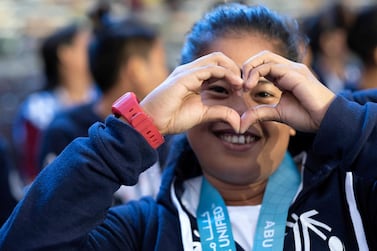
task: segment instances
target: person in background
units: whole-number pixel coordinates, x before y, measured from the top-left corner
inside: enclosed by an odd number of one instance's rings
[[[116,20],[109,17],[110,13],[100,7],[97,18],[92,11],[91,17],[96,20],[102,20],[102,26],[96,22],[94,35],[90,45],[89,62],[91,73],[95,83],[103,95],[94,102],[77,106],[62,112],[52,121],[43,134],[40,149],[40,167],[42,168],[52,161],[71,141],[80,136],[87,136],[89,127],[97,121],[103,121],[111,112],[112,103],[116,100],[120,93],[130,91],[135,93],[140,101],[152,90],[166,78],[168,74],[163,43],[156,29],[136,17],[132,17]],[[133,187],[123,187],[117,192],[116,197],[121,202],[137,198],[143,195],[156,195],[159,187],[160,175],[167,153],[167,143],[159,149],[160,153],[159,162],[142,175],[137,185]]]
[[[350,48],[360,59],[362,64],[360,78],[358,86],[358,89],[362,89],[377,88],[377,4],[372,4],[360,9],[356,13],[355,21],[351,27],[348,36],[348,44]]]
[[[343,4],[338,2],[326,6],[322,9],[312,15],[300,17],[298,20],[303,37],[301,49],[303,57],[303,63],[306,64],[316,77],[331,90],[338,94],[349,91],[353,91],[357,89],[360,73],[358,60],[349,50],[347,43],[347,37],[349,26],[352,25],[354,13]],[[292,136],[288,147],[291,154],[295,155],[310,150],[316,134],[306,132],[296,131],[296,135]]]
[[[14,193],[14,189],[12,189],[13,184],[12,183],[11,173],[15,171],[14,168],[13,158],[11,158],[12,154],[10,147],[7,141],[2,137],[0,137],[0,228],[11,213],[15,205],[17,204],[18,200],[17,196]]]
[[[336,93],[346,89],[355,90],[360,76],[359,63],[357,59],[350,51],[347,42],[347,36],[349,28],[353,21],[354,12],[342,3],[336,2],[325,7],[313,16],[302,18],[302,29],[309,39],[309,50],[312,55],[311,67],[314,72],[322,83]]]
[[[45,83],[42,89],[29,94],[20,106],[14,125],[13,132],[13,138],[18,161],[17,166],[20,172],[20,174],[26,185],[33,181],[39,171],[37,158],[41,134],[51,121],[58,111],[80,104],[90,102],[97,98],[99,94],[95,86],[93,85],[88,65],[88,44],[90,36],[90,30],[86,27],[80,24],[69,24],[69,25],[59,28],[44,38],[41,42],[39,50],[41,60],[43,64]]]
[[[195,23],[187,36],[182,50],[181,63],[165,80],[139,103],[133,93],[126,93],[113,104],[113,116],[109,116],[104,123],[97,123],[90,128],[88,137],[76,139],[48,166],[40,173],[26,196],[0,230],[0,250],[28,249],[33,250],[215,250],[377,250],[376,230],[377,190],[376,182],[353,174],[365,164],[375,173],[377,137],[377,103],[367,102],[363,105],[336,95],[315,77],[306,65],[298,62],[299,55],[297,26],[289,19],[264,7],[227,3],[210,10],[204,17]],[[121,184],[134,185],[140,175],[158,159],[156,150],[164,141],[163,135],[177,134],[164,174],[160,192],[156,200],[150,197],[110,208],[113,193]],[[289,140],[296,130],[316,132],[313,149],[300,159],[293,160],[287,149]]]

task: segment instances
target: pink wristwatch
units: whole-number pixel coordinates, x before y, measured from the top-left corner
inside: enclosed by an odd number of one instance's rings
[[[127,92],[112,104],[112,113],[117,117],[122,117],[144,137],[151,146],[155,149],[159,147],[164,141],[163,137],[153,123],[152,119],[144,112],[140,106],[137,98],[135,94],[131,92]]]

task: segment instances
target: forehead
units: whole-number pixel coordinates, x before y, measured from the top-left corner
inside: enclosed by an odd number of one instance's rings
[[[252,56],[264,50],[268,50],[278,54],[282,54],[278,50],[276,41],[274,42],[270,39],[257,34],[248,34],[244,33],[244,34],[236,36],[226,37],[220,37],[213,40],[207,49],[206,53],[217,52],[222,52],[229,57],[236,63],[241,66],[242,66],[244,62]]]

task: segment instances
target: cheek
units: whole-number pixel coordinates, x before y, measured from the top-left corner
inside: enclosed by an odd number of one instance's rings
[[[291,128],[288,126],[282,123],[276,122],[266,122],[266,127],[270,136],[280,142],[282,141],[288,143],[287,141],[289,140],[291,132]]]
[[[268,138],[268,140],[266,143],[266,147],[270,150],[265,152],[271,152],[271,156],[275,156],[278,158],[284,156],[284,154],[287,150],[288,145],[290,138],[292,129],[288,126],[281,123],[275,122],[265,122],[263,127]]]
[[[202,161],[206,162],[206,156],[212,156],[212,150],[214,150],[215,149],[207,144],[211,142],[208,133],[207,127],[204,125],[197,125],[187,131],[187,135],[188,141],[193,151],[194,151],[202,165]]]
[[[187,131],[187,137],[192,149],[195,151],[193,152],[200,152],[201,148],[203,148],[203,145],[205,145],[205,141],[202,140],[203,136],[203,135],[202,131],[204,130],[202,125],[198,125],[192,128]]]

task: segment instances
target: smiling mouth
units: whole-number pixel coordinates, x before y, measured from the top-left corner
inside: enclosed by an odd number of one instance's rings
[[[216,135],[222,140],[228,143],[240,145],[244,145],[252,143],[257,141],[261,138],[257,136],[250,134],[241,134],[221,133]]]

